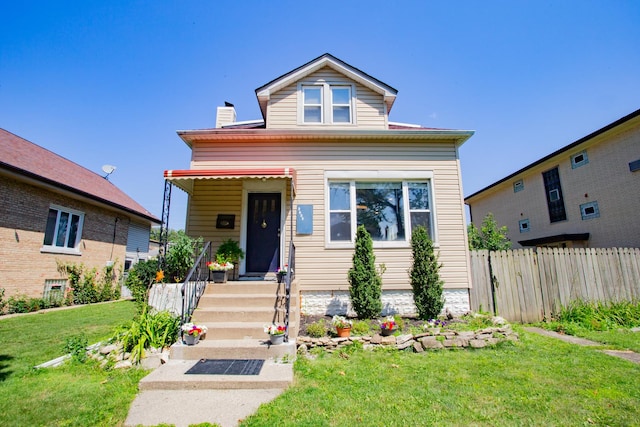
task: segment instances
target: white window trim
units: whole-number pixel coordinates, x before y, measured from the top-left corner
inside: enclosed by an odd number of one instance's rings
[[[598,218],[600,217],[600,213],[599,208],[597,201],[595,201],[586,203],[580,205],[581,219],[584,220],[588,220]],[[594,213],[592,214],[588,214],[584,211],[588,208],[592,208],[594,209]]]
[[[434,247],[439,247],[436,206],[436,198],[433,180],[433,171],[372,170],[351,171],[325,171],[324,187],[325,197],[325,249],[335,249],[354,248],[357,225],[357,218],[352,217],[351,226],[351,240],[335,242],[331,241],[330,224],[330,199],[329,185],[331,181],[350,182],[350,202],[352,213],[356,203],[355,181],[370,181],[375,182],[390,181],[401,182],[403,190],[403,199],[407,204],[404,210],[404,218],[406,234],[406,241],[373,241],[373,248],[411,248],[411,220],[410,216],[411,210],[408,205],[408,183],[429,181],[429,185],[433,243]]]
[[[589,163],[588,155],[586,150],[582,151],[570,156],[570,160],[572,169],[575,169],[585,165]],[[582,154],[583,158],[580,162],[576,162],[576,158]]]
[[[40,252],[45,253],[55,253],[75,255],[81,255],[80,247],[80,243],[82,239],[82,235],[84,222],[84,212],[53,204],[51,204],[48,209],[53,209],[75,215],[79,216],[78,228],[78,232],[76,237],[76,241],[73,248],[56,246],[54,245],[42,245]],[[56,220],[56,231],[59,223]],[[44,233],[43,234],[43,241],[44,239]],[[46,228],[46,221],[45,226]]]
[[[347,82],[333,81],[302,81],[297,84],[297,119],[298,125],[309,126],[326,126],[330,125],[339,126],[354,126],[357,124],[356,109],[356,89],[355,84]],[[303,87],[318,86],[322,87],[321,94],[322,98],[321,109],[321,122],[304,122],[304,100]],[[351,120],[347,123],[343,122],[333,123],[333,118],[332,87],[349,87],[351,97],[350,102],[350,116]],[[345,104],[336,104],[339,106]]]

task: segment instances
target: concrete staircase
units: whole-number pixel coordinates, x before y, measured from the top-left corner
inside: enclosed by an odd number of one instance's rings
[[[285,389],[293,380],[292,362],[295,355],[295,342],[299,327],[298,294],[295,281],[292,285],[289,331],[289,342],[278,345],[270,345],[269,338],[264,331],[264,324],[285,323],[285,285],[269,281],[235,281],[224,284],[209,282],[193,316],[193,323],[207,326],[208,330],[205,338],[196,345],[188,346],[178,342],[171,347],[170,360],[152,372],[139,383],[140,390],[264,389]],[[266,359],[259,375],[185,375],[186,371],[202,359]]]

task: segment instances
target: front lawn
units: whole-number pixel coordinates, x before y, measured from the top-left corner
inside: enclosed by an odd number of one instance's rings
[[[135,304],[129,300],[112,303],[96,304],[44,313],[37,313],[9,318],[0,318],[0,419],[0,426],[120,426],[126,418],[129,407],[137,392],[137,383],[147,373],[139,369],[120,371],[106,371],[96,368],[94,364],[68,364],[62,367],[36,370],[34,366],[63,355],[63,349],[67,338],[83,334],[91,344],[111,337],[114,327],[132,319],[135,313]]]
[[[507,343],[493,349],[436,351],[419,354],[383,351],[326,354],[314,360],[299,359],[296,363],[296,384],[275,400],[244,421],[243,426],[336,426],[357,425],[378,426],[439,425],[463,426],[616,425],[634,425],[639,418],[640,394],[636,379],[640,377],[640,366],[604,354],[593,349],[565,343],[556,339],[521,332],[521,342],[514,344]]]

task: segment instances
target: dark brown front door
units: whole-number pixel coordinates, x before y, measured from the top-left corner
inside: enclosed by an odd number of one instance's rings
[[[275,271],[279,266],[279,250],[281,214],[281,193],[250,193],[248,196],[246,267],[246,273],[265,273],[271,271]]]

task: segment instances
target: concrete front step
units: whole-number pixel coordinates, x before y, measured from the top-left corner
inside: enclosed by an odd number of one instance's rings
[[[229,282],[222,284],[209,282],[205,289],[204,295],[213,294],[234,294],[238,295],[259,294],[267,294],[276,295],[276,293],[285,294],[285,285],[267,281],[259,281],[251,282],[238,281],[236,282]]]
[[[207,326],[208,330],[206,338],[203,342],[208,341],[224,340],[267,339],[268,335],[264,331],[264,326],[272,322],[218,322],[214,323],[200,322],[199,323],[196,318],[195,323]],[[293,340],[298,334],[299,328],[298,323],[292,320],[289,325],[289,335]]]
[[[276,305],[284,305],[286,301],[286,297],[284,294],[266,293],[247,294],[229,293],[206,293],[201,296],[199,303],[199,307],[228,307],[238,303],[247,307],[272,307]],[[298,307],[298,300],[297,295],[291,294],[291,307]]]
[[[195,390],[218,389],[286,389],[293,380],[293,363],[279,363],[273,360],[266,359],[259,375],[188,375],[184,373],[198,362],[197,360],[171,360],[157,368],[139,382],[139,391],[152,390]]]
[[[171,346],[170,353],[170,359],[190,360],[209,359],[276,359],[284,357],[294,357],[296,351],[295,338],[291,338],[289,342],[278,345],[271,345],[268,336],[262,331],[262,338],[258,339],[223,339],[213,340],[209,339],[201,340],[198,344],[190,346],[178,342]]]
[[[239,306],[217,307],[203,307],[202,302],[194,312],[192,318],[195,324],[204,323],[237,322],[246,322],[244,321],[254,322],[271,323],[276,322],[283,323],[286,311],[284,308],[264,307],[251,307]]]

